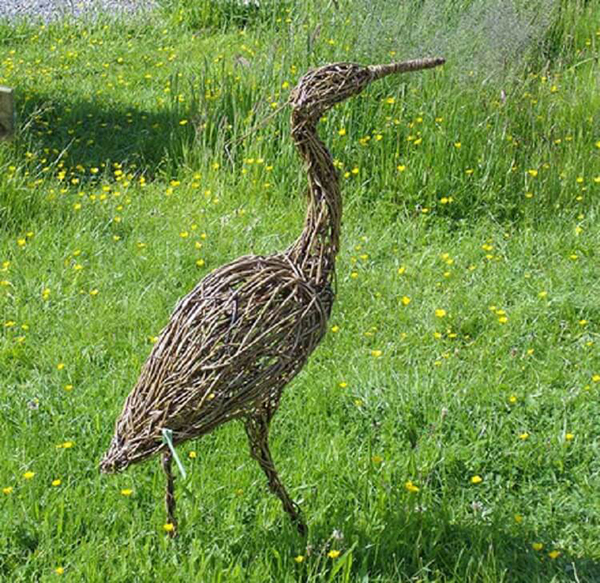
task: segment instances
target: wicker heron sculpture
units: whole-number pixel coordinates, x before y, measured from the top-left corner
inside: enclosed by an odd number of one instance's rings
[[[330,155],[318,136],[316,127],[323,114],[336,104],[361,92],[370,82],[391,74],[430,68],[443,64],[444,59],[433,58],[376,66],[361,66],[349,63],[332,64],[307,72],[291,93],[291,135],[305,163],[308,174],[308,209],[301,235],[285,252],[267,256],[244,256],[210,273],[178,304],[149,356],[117,422],[113,439],[101,463],[101,470],[106,473],[118,471],[158,453],[162,453],[162,465],[167,477],[166,500],[167,520],[175,526],[175,502],[171,452],[163,438],[164,430],[171,431],[173,445],[204,435],[232,419],[243,419],[250,444],[250,451],[266,475],[270,490],[280,498],[284,508],[302,535],[307,531],[298,506],[289,496],[274,466],[268,443],[269,424],[278,407],[284,387],[301,369],[324,335],[334,299],[335,262],[339,247],[341,220],[341,197],[337,173]]]

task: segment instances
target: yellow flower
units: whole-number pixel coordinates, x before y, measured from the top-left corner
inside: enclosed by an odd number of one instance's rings
[[[299,555],[295,557],[294,560],[297,563],[302,563],[304,561],[304,557],[303,555]]]
[[[347,388],[348,384],[346,381],[341,381],[338,385],[341,389]]]
[[[568,441],[572,441],[574,438],[575,437],[573,433],[566,433],[565,436],[565,440]]]
[[[522,440],[527,440],[530,436],[531,435],[527,432],[522,432],[524,433],[519,434],[519,438]]]
[[[405,483],[405,489],[409,492],[413,493],[417,493],[419,491],[419,487],[418,487],[410,480]]]
[[[536,551],[540,551],[542,550],[544,545],[541,543],[537,542],[532,544],[532,548]]]
[[[401,164],[397,166],[397,170],[400,172],[404,172],[406,170],[406,166],[402,164]]]
[[[378,455],[374,455],[371,459],[374,464],[380,464],[383,462],[383,458],[382,457]]]
[[[550,552],[549,551],[548,555],[550,559],[554,560],[560,556],[561,554],[561,552],[557,550],[554,550]]]
[[[538,170],[534,169],[529,169],[527,172],[530,176],[534,178],[537,177],[538,173]]]
[[[61,362],[60,361],[57,365],[57,370],[63,370],[65,368],[65,364]]]
[[[3,494],[8,495],[12,493],[13,491],[13,487],[4,487],[2,490]]]
[[[74,446],[74,442],[70,441],[66,441],[56,446],[58,448],[69,449],[73,447]]]
[[[473,475],[470,480],[472,484],[478,484],[482,482],[483,481],[482,477],[478,475]]]
[[[386,103],[390,105],[396,104],[395,103],[395,98],[393,97],[390,97],[386,98]]]
[[[517,402],[518,398],[516,395],[511,395],[508,400],[509,400],[509,403],[514,404]]]
[[[371,352],[371,356],[375,357],[373,358],[378,358],[382,356],[382,351],[380,350],[372,350]]]
[[[406,306],[410,303],[411,299],[407,296],[403,296],[401,299],[401,301],[402,305]]]
[[[347,133],[345,128],[340,128],[342,129],[338,130],[338,134],[341,136],[345,136],[346,134]]]
[[[400,266],[397,271],[400,276],[406,272],[406,267],[404,266]]]
[[[55,573],[59,575],[63,575],[64,573],[64,568],[61,566],[57,567],[54,569]]]
[[[198,456],[197,455],[196,451],[190,451],[188,455],[188,456],[190,459],[194,459]]]
[[[199,259],[196,261],[196,265],[199,267],[203,267],[205,264],[205,260],[203,259]]]
[[[133,491],[132,489],[127,488],[121,490],[121,494],[126,497],[128,497],[132,495]]]
[[[67,384],[64,386],[64,390],[67,391],[71,391],[73,389],[73,385],[71,384]]]
[[[435,316],[439,318],[441,318],[445,317],[447,313],[445,309],[436,309],[435,312]]]
[[[334,559],[338,558],[340,555],[340,551],[338,550],[331,550],[330,552],[329,550],[328,556],[329,558]]]
[[[523,521],[523,516],[519,514],[515,514],[514,517],[514,519],[517,524],[521,524]]]
[[[182,125],[182,126],[187,124],[188,122],[188,120],[187,119],[183,119],[179,121],[179,124]]]
[[[54,479],[51,484],[53,487],[57,487],[61,485],[62,482],[61,479]]]
[[[23,478],[27,480],[31,480],[35,475],[35,472],[31,471],[28,471],[23,474]]]
[[[458,141],[454,143],[455,148],[460,149],[462,145],[461,142]]]
[[[164,531],[170,533],[174,531],[175,527],[173,523],[165,523],[163,526]]]
[[[331,327],[331,332],[336,333],[339,331],[339,326],[335,325]]]
[[[600,382],[600,374],[594,374],[592,377],[592,381],[595,382]]]

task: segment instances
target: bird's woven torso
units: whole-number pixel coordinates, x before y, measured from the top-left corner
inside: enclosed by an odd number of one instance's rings
[[[126,401],[117,434],[127,437],[127,464],[140,461],[160,450],[162,428],[172,429],[175,443],[205,434],[228,420],[247,416],[264,409],[276,411],[283,388],[300,370],[323,336],[333,301],[331,285],[317,286],[305,278],[302,271],[284,253],[265,257],[251,256],[243,257],[212,272],[179,302],[144,366],[136,385]]]

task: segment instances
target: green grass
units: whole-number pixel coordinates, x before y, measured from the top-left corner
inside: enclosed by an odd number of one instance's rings
[[[172,0],[153,15],[137,21],[0,26],[0,83],[16,87],[21,131],[13,142],[0,144],[0,508],[0,579],[29,582],[63,579],[71,581],[307,581],[414,582],[591,581],[600,580],[600,357],[599,250],[600,131],[598,78],[599,8],[590,1],[555,2],[548,21],[503,64],[493,43],[468,52],[486,37],[470,0],[436,3],[449,20],[438,23],[441,36],[428,27],[433,2],[410,2],[399,19],[385,2],[264,2],[259,12],[232,2]],[[340,169],[345,200],[343,244],[338,266],[338,297],[326,339],[287,390],[272,427],[272,448],[280,473],[310,523],[308,541],[297,536],[249,454],[243,429],[235,423],[179,448],[190,477],[176,480],[181,535],[174,541],[164,535],[163,476],[155,460],[114,477],[99,476],[98,462],[109,443],[115,419],[174,303],[210,270],[245,253],[267,253],[285,248],[300,232],[304,211],[304,175],[289,137],[286,95],[306,68],[338,59],[377,63],[439,50],[449,58],[445,68],[384,81],[329,113],[320,130]],[[394,28],[409,23],[411,32],[404,44]],[[513,2],[514,14],[527,19],[526,2]],[[500,11],[496,31],[509,28]]]

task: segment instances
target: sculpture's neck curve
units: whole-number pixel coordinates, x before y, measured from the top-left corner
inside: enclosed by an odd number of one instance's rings
[[[338,176],[331,156],[317,135],[316,126],[319,117],[305,118],[292,111],[292,137],[305,163],[308,174],[308,208],[302,232],[300,236],[288,250],[287,255],[301,268],[307,279],[320,286],[330,283],[334,277],[335,261],[339,248],[342,207]]]

